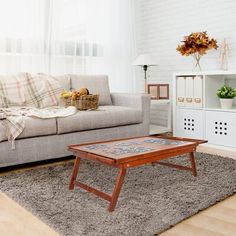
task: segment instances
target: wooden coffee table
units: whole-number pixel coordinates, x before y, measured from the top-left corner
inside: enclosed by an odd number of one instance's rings
[[[76,157],[74,164],[72,175],[70,180],[69,189],[73,190],[75,186],[82,188],[110,202],[108,210],[110,211],[114,211],[127,169],[132,167],[141,166],[149,163],[162,165],[192,172],[193,176],[197,176],[197,174],[194,157],[194,152],[199,144],[206,142],[207,141],[201,140],[187,139],[174,137],[152,136],[143,137],[126,139],[84,144],[80,145],[73,145],[69,146],[69,150],[73,152]],[[119,170],[114,189],[112,195],[110,195],[85,184],[77,180],[76,179],[78,173],[80,162],[82,158],[108,165],[115,168],[118,168]],[[162,160],[183,154],[188,154],[191,163],[191,167],[183,166],[159,161]]]

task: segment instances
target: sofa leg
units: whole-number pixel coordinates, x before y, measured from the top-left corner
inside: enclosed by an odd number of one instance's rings
[[[69,190],[73,190],[75,185],[75,181],[78,173],[80,162],[80,157],[77,156],[75,160],[72,173],[69,186]]]

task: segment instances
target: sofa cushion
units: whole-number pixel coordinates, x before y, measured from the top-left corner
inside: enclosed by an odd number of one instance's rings
[[[27,73],[27,78],[26,83],[24,87],[24,93],[27,107],[28,106],[30,106],[32,102],[34,107],[43,108],[60,105],[58,103],[58,97],[60,93],[62,90],[60,83],[53,77],[49,75],[40,73],[36,74],[33,74]]]
[[[25,101],[22,86],[22,81],[25,81],[26,75],[25,73],[20,73],[16,75],[0,76],[0,106],[1,108],[5,108],[15,106],[23,106],[25,105]]]
[[[57,118],[58,134],[60,134],[79,131],[86,130],[103,128],[120,126],[133,124],[142,123],[143,119],[143,115],[141,110],[136,109],[128,107],[116,106],[100,106],[100,109],[96,111],[78,111],[75,115],[67,117],[61,118]]]
[[[71,82],[70,82],[71,80],[69,75],[63,75],[59,76],[54,76],[52,77],[58,81],[60,85],[63,90],[68,90],[68,92],[71,88]]]
[[[112,104],[109,86],[108,77],[109,76],[101,75],[70,75],[71,77],[71,88],[74,90],[78,90],[83,87],[89,88],[88,89],[91,94],[99,94],[99,105],[110,105]]]
[[[34,137],[39,136],[52,135],[57,133],[56,123],[56,119],[43,119],[28,117],[24,117],[25,119],[25,128],[23,132],[16,138],[18,139],[23,138]],[[0,121],[0,142],[3,141],[7,140],[5,129],[5,126],[3,125],[3,121]]]
[[[61,90],[57,95],[58,102],[59,106],[64,106],[64,101],[59,97],[61,97],[61,93],[63,90],[70,91],[71,87],[71,80],[69,75],[64,75],[60,76],[54,76],[54,80],[55,78],[59,83],[61,87]]]
[[[4,125],[3,127],[3,123],[0,119],[0,142],[1,142],[7,139],[5,133],[6,135],[6,131]]]
[[[32,75],[28,73],[20,73],[16,75],[6,76],[0,76],[0,107],[26,106],[41,107],[46,107],[50,106],[57,105],[61,102],[60,96],[61,90],[70,90],[71,85],[70,82],[70,75],[58,76],[53,77],[48,75],[42,74],[38,74]]]

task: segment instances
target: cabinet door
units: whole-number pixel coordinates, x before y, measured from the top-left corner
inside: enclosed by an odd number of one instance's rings
[[[203,78],[200,76],[195,76],[193,82],[194,80],[194,97],[193,104],[194,102],[194,107],[202,107],[203,105]]]
[[[179,108],[181,109],[176,109],[176,122],[174,134],[176,136],[184,137],[189,138],[193,138],[202,139],[204,135],[203,115],[203,111],[201,110],[187,109],[183,109]]]
[[[176,91],[177,96],[176,98],[178,107],[179,106],[185,106],[185,77],[177,77],[177,91]]]
[[[236,140],[235,142],[236,136],[236,113],[225,112],[211,111],[207,111],[206,114],[206,139],[207,139],[209,143],[226,146],[235,147],[236,147]]]
[[[185,82],[185,106],[189,107],[193,107],[194,95],[194,81],[193,77],[186,77]]]

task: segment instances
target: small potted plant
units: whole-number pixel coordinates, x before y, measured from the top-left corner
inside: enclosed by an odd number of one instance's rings
[[[218,94],[216,95],[220,98],[221,108],[224,109],[231,109],[233,104],[234,97],[236,97],[236,90],[232,87],[227,85],[223,85],[222,87],[218,89],[216,94]]]

